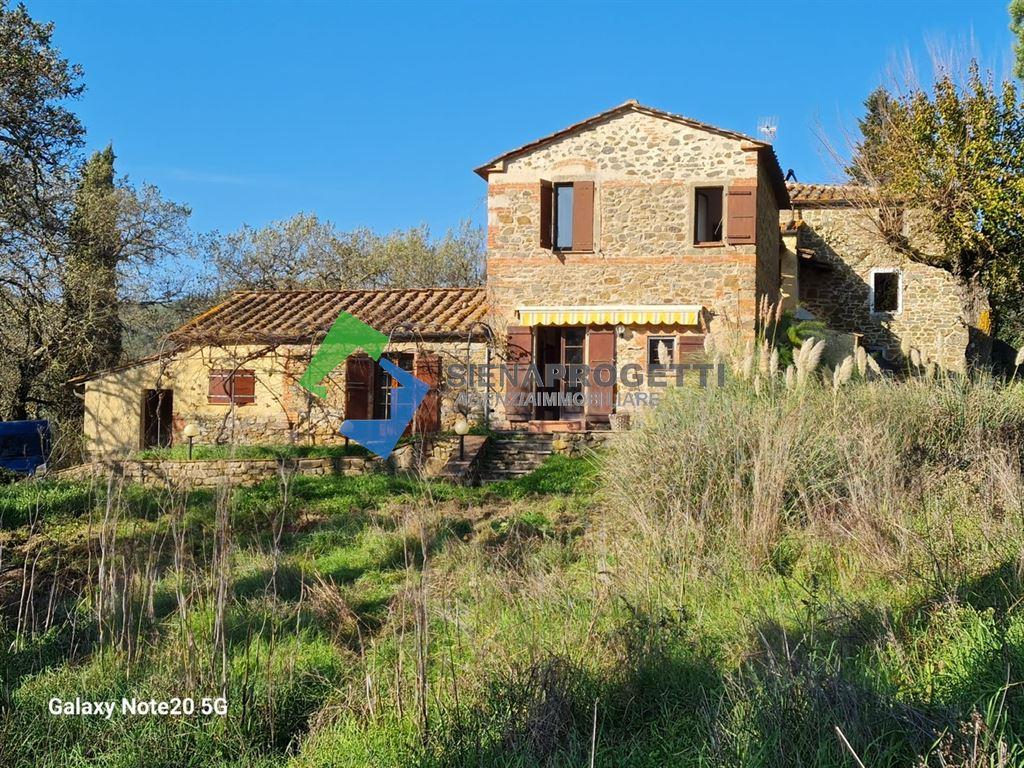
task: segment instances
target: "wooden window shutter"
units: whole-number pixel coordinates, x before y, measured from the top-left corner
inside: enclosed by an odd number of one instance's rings
[[[251,370],[235,370],[231,376],[231,393],[233,402],[237,405],[243,405],[250,404],[255,402],[255,387],[256,381],[255,372]]]
[[[729,188],[727,205],[728,211],[726,229],[726,238],[728,243],[732,245],[754,244],[756,240],[756,186],[734,186]]]
[[[705,359],[704,344],[705,336],[703,335],[681,335],[677,337],[677,362],[682,363],[688,363],[701,362]]]
[[[230,383],[231,371],[225,370],[212,370],[209,375],[208,402],[211,404],[230,404],[231,400],[230,387]]]
[[[209,377],[208,402],[212,404],[230,404],[243,405],[255,402],[255,373],[251,370],[222,369],[211,371]]]
[[[511,422],[529,421],[534,408],[527,404],[517,403],[516,400],[528,397],[532,390],[532,384],[529,380],[529,369],[533,362],[533,328],[526,326],[509,326],[508,331],[508,349],[507,364],[509,368],[509,380],[506,386],[506,417]]]
[[[578,181],[573,184],[573,251],[594,251],[594,217],[595,185],[593,181]]]
[[[541,180],[540,185],[540,206],[539,219],[540,223],[539,242],[541,248],[551,249],[553,242],[552,236],[553,222],[554,188],[551,182]]]
[[[588,355],[587,360],[593,379],[593,371],[596,366],[609,364],[614,365],[616,341],[614,330],[598,330],[588,329]],[[591,381],[587,393],[587,417],[599,421],[608,421],[608,415],[612,413],[615,395],[615,388],[614,383],[603,386]],[[590,402],[592,398],[596,401]]]
[[[345,388],[345,408],[344,413],[346,419],[369,419],[371,415],[371,400],[374,363],[372,359],[367,356],[354,355],[348,358],[346,365]]]
[[[429,385],[430,389],[418,408],[414,417],[414,423],[417,431],[423,433],[430,433],[440,431],[440,404],[439,387],[441,383],[441,358],[435,353],[420,353],[415,356],[414,369],[414,375],[422,381]]]

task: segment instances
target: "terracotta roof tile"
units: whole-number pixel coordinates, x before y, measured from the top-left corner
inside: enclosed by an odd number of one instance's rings
[[[832,204],[840,204],[853,202],[856,198],[858,188],[854,185],[824,184],[812,184],[792,182],[786,182],[792,206],[826,206]]]
[[[487,310],[485,288],[433,288],[419,289],[329,291],[255,291],[234,293],[230,298],[190,321],[171,334],[169,339],[179,344],[214,343],[304,343],[315,339],[325,333],[341,311],[347,311],[383,333],[395,332],[396,337],[420,336],[425,337],[461,336],[467,333],[473,323],[484,320]],[[411,330],[395,329],[400,325],[408,326]]]

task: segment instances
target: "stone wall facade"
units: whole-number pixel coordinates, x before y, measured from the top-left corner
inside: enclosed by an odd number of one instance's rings
[[[908,260],[883,241],[866,210],[848,205],[832,207],[815,207],[798,211],[799,221],[798,248],[813,251],[815,264],[801,258],[798,282],[800,303],[835,330],[859,334],[862,346],[896,365],[901,361],[900,347],[905,341],[946,370],[963,371],[969,330],[963,320],[961,293],[955,280],[947,271]],[[902,308],[899,312],[876,313],[871,311],[869,298],[872,269],[898,269],[902,276]],[[905,231],[913,238],[924,238],[923,234],[909,224]]]
[[[745,148],[742,141],[642,113],[625,112],[588,126],[507,161],[503,170],[488,173],[488,286],[495,313],[508,324],[515,324],[515,309],[525,305],[650,304],[698,304],[736,318],[753,318],[756,302],[756,246],[693,245],[695,187],[706,186],[759,185],[758,153]],[[552,182],[593,181],[595,185],[594,222],[593,252],[554,251],[540,247],[540,180]],[[778,241],[776,207],[764,215],[776,222],[774,233],[766,233],[765,250]],[[761,196],[767,209],[775,198]]]
[[[779,220],[780,203],[777,199],[774,186],[771,181],[767,170],[762,161],[757,180],[757,202],[756,271],[756,298],[759,303],[764,296],[771,306],[781,300],[781,283],[782,241]]]

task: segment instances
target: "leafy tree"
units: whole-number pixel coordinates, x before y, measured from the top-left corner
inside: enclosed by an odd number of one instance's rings
[[[70,373],[80,373],[110,367],[118,361],[122,351],[120,323],[118,313],[118,286],[119,236],[117,214],[119,206],[114,167],[115,154],[109,145],[105,150],[95,153],[84,165],[75,198],[75,206],[70,222],[68,258],[64,270],[64,304],[68,317],[75,320],[75,342],[66,348],[72,358],[67,361]]]
[[[884,105],[870,113],[863,123],[864,139],[856,148],[849,175],[860,183],[865,205],[878,211],[879,231],[910,259],[944,269],[956,277],[961,287],[964,316],[972,332],[968,357],[975,363],[987,358],[992,327],[987,312],[991,304],[997,320],[1010,318],[1009,309],[1019,304],[1024,281],[1024,107],[1013,82],[996,85],[990,77],[983,76],[974,61],[961,85],[949,73],[940,75],[930,89],[917,88],[900,95],[873,95],[868,104]],[[907,228],[916,225],[921,213],[924,226],[917,228],[918,237],[907,237]],[[1005,335],[1016,332],[1004,325],[1001,330]]]
[[[1009,11],[1011,19],[1010,28],[1016,39],[1014,46],[1015,62],[1015,68],[1014,73],[1018,79],[1024,79],[1024,0],[1011,0],[1009,7]]]
[[[82,143],[83,127],[65,105],[82,93],[81,70],[61,57],[52,44],[53,25],[34,22],[23,5],[11,8],[5,0],[0,0],[0,318],[0,369],[5,380],[4,417],[25,418],[34,399],[33,384],[46,368],[53,329],[61,323],[53,299],[54,253],[61,249],[68,200],[65,194],[69,163]]]
[[[17,419],[40,414],[64,423],[74,423],[81,415],[81,403],[65,385],[71,377],[123,363],[123,298],[137,296],[142,284],[151,303],[163,300],[154,293],[149,267],[171,263],[189,250],[188,208],[163,200],[157,190],[149,185],[138,189],[115,176],[113,149],[109,147],[84,162],[63,211],[65,215],[56,222],[53,239],[45,246],[10,255],[0,275],[20,275],[16,288],[7,292],[0,318],[0,371],[17,372],[15,392],[0,415]]]
[[[246,227],[213,243],[210,249],[215,282],[223,289],[267,290],[369,288],[392,288],[477,285],[482,280],[483,240],[481,232],[466,223],[435,241],[426,225],[379,235],[366,228],[344,233],[313,215],[299,214],[289,219],[258,228]]]
[[[148,273],[147,267],[173,261],[190,248],[186,226],[189,210],[184,206],[164,201],[154,187],[144,186],[138,191],[124,179],[115,179],[115,155],[110,145],[105,150],[95,153],[82,167],[69,226],[69,246],[64,266],[64,304],[69,320],[74,322],[76,338],[71,350],[68,373],[74,375],[109,367],[121,362],[124,330],[121,300],[129,293],[139,295],[138,271],[143,270],[142,281],[147,283],[145,293],[150,302],[177,299],[176,291],[154,291],[153,275]]]
[[[880,173],[885,152],[886,134],[890,110],[895,107],[895,101],[886,89],[879,87],[870,94],[864,103],[865,115],[858,122],[862,138],[855,146],[856,160],[846,167],[846,171],[851,179],[861,184],[869,183],[865,175],[868,171],[876,175]]]

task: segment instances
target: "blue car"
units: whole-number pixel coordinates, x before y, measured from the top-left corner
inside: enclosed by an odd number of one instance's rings
[[[5,469],[19,474],[30,475],[35,474],[41,467],[45,467],[51,448],[51,434],[49,422],[45,420],[0,422],[0,469]]]

